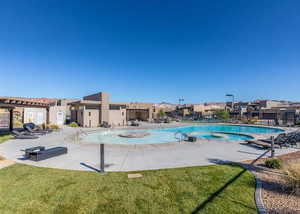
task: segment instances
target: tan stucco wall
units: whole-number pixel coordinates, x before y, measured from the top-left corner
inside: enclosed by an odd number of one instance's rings
[[[109,124],[113,126],[121,126],[126,125],[126,109],[121,109],[119,110],[109,110]]]
[[[89,109],[84,111],[84,122],[83,126],[86,127],[90,127],[94,128],[99,126],[100,122],[99,121],[99,110],[95,109]]]
[[[197,105],[193,105],[193,110],[196,112],[204,112],[206,109],[204,104],[195,104]]]
[[[49,123],[56,124],[58,124],[57,118],[57,114],[58,112],[62,112],[64,116],[64,123],[66,119],[67,110],[68,106],[51,106],[49,109]]]

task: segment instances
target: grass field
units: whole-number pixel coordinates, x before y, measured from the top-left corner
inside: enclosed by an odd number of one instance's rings
[[[13,137],[12,136],[12,135],[5,133],[0,133],[0,144]]]
[[[189,213],[248,213],[246,214],[257,213],[254,200],[255,180],[249,172],[237,166],[219,165],[148,171],[142,171],[144,178],[128,179],[126,172],[115,172],[102,175],[95,172],[73,171],[43,168],[17,164],[0,170],[0,213],[29,213],[57,213],[61,214],[68,213],[131,213],[149,213],[162,214]]]

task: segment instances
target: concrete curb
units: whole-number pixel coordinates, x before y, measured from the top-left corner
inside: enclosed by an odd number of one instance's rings
[[[263,203],[262,196],[262,188],[263,184],[261,179],[260,179],[252,168],[251,166],[241,163],[240,162],[240,166],[246,169],[254,176],[256,184],[254,196],[256,207],[259,214],[268,214]]]
[[[259,214],[268,214],[268,213],[265,208],[263,203],[262,196],[262,183],[261,179],[257,176],[255,172],[254,172],[250,169],[248,169],[252,174],[255,178],[256,182],[256,188],[254,198],[255,196],[255,201],[257,209]]]

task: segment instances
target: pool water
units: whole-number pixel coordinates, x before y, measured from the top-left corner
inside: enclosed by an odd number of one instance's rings
[[[224,132],[243,133],[251,133],[255,134],[266,133],[278,133],[283,131],[283,130],[275,128],[262,127],[252,126],[229,125],[198,125],[196,126],[188,126],[184,127],[174,128],[165,129],[165,131],[175,132],[180,131],[187,133],[198,131],[209,132]]]
[[[220,137],[214,136],[210,133],[200,133],[202,134],[198,133],[200,134],[192,134],[192,136],[195,136],[201,138],[208,139],[225,140],[247,140],[254,139],[251,136],[235,134],[221,134],[225,136],[224,137]]]
[[[218,125],[196,125],[198,126],[179,127],[175,128],[153,129],[121,130],[112,130],[97,132],[90,133],[86,136],[82,137],[81,141],[90,142],[102,143],[111,144],[124,144],[122,145],[131,144],[158,144],[178,141],[175,133],[179,132],[205,139],[226,140],[245,140],[253,138],[246,135],[241,135],[244,133],[276,133],[284,131],[282,130],[273,128],[269,128],[249,126]],[[147,132],[151,135],[141,138],[129,138],[119,137],[118,135],[127,132]],[[213,132],[230,132],[230,134],[226,134],[222,133],[223,137],[217,136],[213,136]]]

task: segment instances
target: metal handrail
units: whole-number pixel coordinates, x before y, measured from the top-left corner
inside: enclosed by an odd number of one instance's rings
[[[175,138],[179,140],[180,141],[184,140],[187,136],[187,134],[181,131],[178,131],[174,133]],[[180,134],[180,137],[177,137],[178,134]]]

